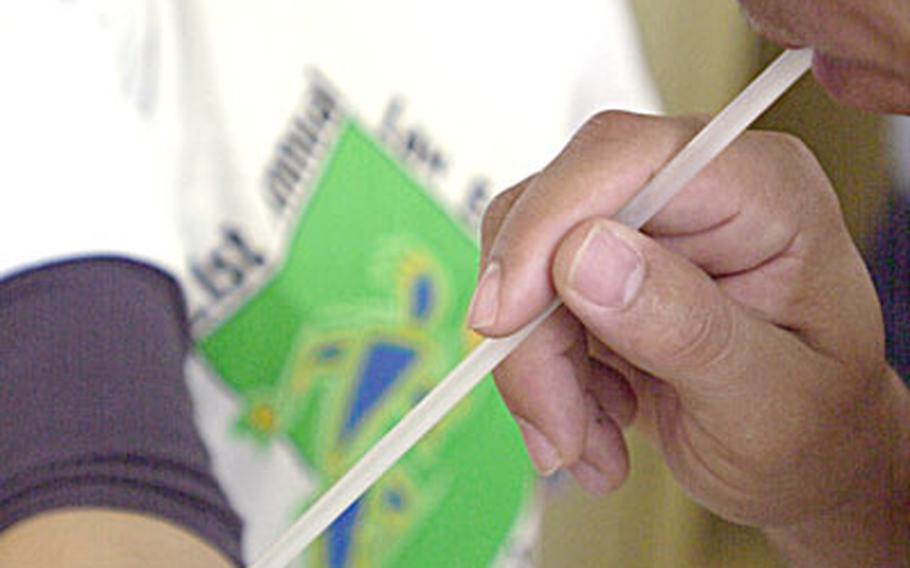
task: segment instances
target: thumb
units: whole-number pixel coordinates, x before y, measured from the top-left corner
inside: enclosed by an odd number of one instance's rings
[[[612,221],[594,219],[575,227],[558,245],[552,270],[555,288],[567,307],[592,335],[622,359],[658,379],[639,383],[639,408],[647,407],[641,417],[677,480],[705,506],[724,517],[753,525],[773,522],[803,518],[831,505],[832,494],[841,497],[843,487],[860,487],[877,467],[865,462],[852,462],[847,447],[874,447],[875,442],[856,442],[867,431],[869,414],[854,408],[872,408],[868,395],[879,390],[863,387],[869,383],[795,333],[770,323],[726,295],[721,285],[684,257],[666,249],[644,235]],[[767,284],[787,288],[786,277]],[[808,504],[806,508],[785,508],[795,502]]]
[[[579,225],[560,243],[554,262],[554,284],[565,304],[584,324],[589,331],[614,352],[634,365],[671,384],[684,399],[691,395],[699,398],[710,393],[704,390],[709,384],[729,386],[730,381],[743,376],[760,357],[793,349],[790,338],[774,326],[754,318],[724,294],[708,275],[684,258],[663,248],[649,238],[616,222],[597,219]]]

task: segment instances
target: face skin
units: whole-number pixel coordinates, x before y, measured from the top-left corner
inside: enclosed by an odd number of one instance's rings
[[[839,102],[874,111],[910,114],[910,0],[739,0],[755,29],[771,41],[789,47],[812,47],[815,52],[813,72],[818,82]]]

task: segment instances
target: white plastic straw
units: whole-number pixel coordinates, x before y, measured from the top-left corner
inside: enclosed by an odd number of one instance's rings
[[[432,428],[561,304],[556,300],[533,321],[511,336],[485,340],[383,437],[341,478],[320,497],[250,568],[283,568],[297,556]],[[748,87],[714,118],[616,215],[615,219],[633,228],[639,228],[661,209],[712,160],[810,68],[811,50],[795,50],[786,52],[764,70]]]

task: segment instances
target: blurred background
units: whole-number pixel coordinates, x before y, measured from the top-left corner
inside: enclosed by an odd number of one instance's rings
[[[632,473],[626,485],[615,494],[601,500],[584,495],[568,477],[550,492],[545,510],[542,549],[543,568],[569,566],[676,567],[761,567],[784,566],[756,530],[738,527],[702,511],[682,493],[654,452],[633,433],[631,437]],[[748,27],[736,3],[711,0],[630,0],[636,14],[649,65],[669,114],[715,113],[726,103],[780,51],[760,39]],[[879,223],[885,216],[890,182],[889,157],[899,152],[890,135],[898,120],[837,106],[808,76],[757,122],[759,128],[784,130],[799,136],[812,148],[838,191],[849,228],[858,244],[870,256]]]

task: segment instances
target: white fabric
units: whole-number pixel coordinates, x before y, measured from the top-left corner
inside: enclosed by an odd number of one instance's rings
[[[155,108],[157,91],[166,77],[161,71],[162,62],[160,27],[156,26],[163,4],[138,0],[112,0],[108,2],[5,2],[0,5],[0,69],[3,75],[0,103],[0,191],[3,195],[0,216],[0,275],[46,259],[89,253],[125,253],[175,269],[181,262],[172,145],[163,112]]]
[[[501,190],[542,167],[559,151],[573,129],[597,109],[610,108],[655,112],[660,106],[647,74],[628,7],[623,1],[580,0],[540,3],[515,0],[446,2],[334,0],[327,2],[280,0],[73,0],[0,3],[0,157],[0,276],[34,263],[76,254],[119,252],[168,268],[181,278],[195,311],[209,301],[187,270],[220,244],[224,225],[240,226],[258,249],[275,253],[280,233],[262,194],[264,170],[305,89],[308,73],[318,72],[334,85],[366,128],[377,131],[391,100],[403,100],[402,123],[420,127],[446,152],[447,173],[430,181],[445,201],[455,206],[474,177],[483,176]],[[236,412],[231,396],[199,366],[189,368],[202,431],[212,450],[216,471],[246,522],[247,553],[253,557],[287,524],[287,504],[297,504],[311,488],[305,469],[288,449],[273,444],[268,455],[227,435]]]
[[[570,131],[598,107],[653,111],[659,107],[639,53],[631,17],[624,3],[574,0],[557,4],[509,1],[448,3],[335,1],[318,4],[283,0],[241,1],[84,0],[68,2],[3,3],[0,7],[0,66],[6,76],[0,98],[0,151],[4,157],[0,180],[4,200],[0,215],[0,274],[49,258],[88,253],[129,253],[183,273],[185,256],[214,245],[216,218],[237,216],[261,230],[268,224],[260,204],[250,197],[261,182],[263,165],[299,96],[306,69],[318,69],[327,74],[368,125],[377,125],[391,97],[406,96],[406,119],[424,125],[454,156],[441,191],[451,201],[457,201],[471,177],[483,173],[501,189],[540,167],[554,155]]]

